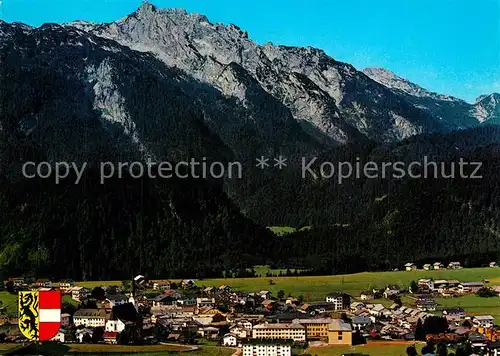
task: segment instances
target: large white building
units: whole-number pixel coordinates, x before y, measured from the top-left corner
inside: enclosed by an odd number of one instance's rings
[[[78,326],[82,325],[86,327],[106,327],[106,322],[109,318],[109,314],[103,309],[81,309],[76,311],[73,317],[74,325]]]
[[[252,332],[252,337],[255,339],[271,339],[292,340],[295,342],[306,342],[306,329],[303,325],[297,324],[274,324],[266,323],[254,326]]]
[[[261,341],[251,340],[251,341],[243,345],[243,356],[292,356],[292,347],[291,342],[286,342],[282,340],[266,340]]]
[[[351,302],[351,297],[348,295],[344,293],[338,292],[332,292],[334,293],[329,293],[326,298],[326,302],[331,303],[333,304],[334,308],[334,310],[345,310],[349,309]]]

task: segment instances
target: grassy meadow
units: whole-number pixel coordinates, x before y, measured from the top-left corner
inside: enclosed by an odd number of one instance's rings
[[[380,272],[368,272],[346,275],[324,276],[278,277],[211,279],[197,281],[197,285],[214,286],[227,284],[238,290],[250,292],[264,290],[268,290],[276,294],[280,290],[284,290],[286,294],[291,294],[295,296],[303,295],[308,301],[323,300],[327,294],[333,291],[342,291],[357,297],[362,291],[373,288],[382,288],[389,284],[395,284],[406,287],[410,285],[411,281],[422,278],[443,279],[454,279],[464,282],[480,281],[487,278],[491,285],[500,285],[500,269],[490,268],[472,268],[470,269],[425,271],[421,270],[416,271]]]
[[[306,352],[314,356],[340,356],[346,353],[358,353],[373,356],[406,356],[406,348],[411,345],[415,345],[415,343],[395,342],[380,342],[378,343],[374,342],[366,345],[350,346],[336,346],[314,347],[308,348]],[[422,345],[417,343],[416,346],[418,352],[420,352]]]

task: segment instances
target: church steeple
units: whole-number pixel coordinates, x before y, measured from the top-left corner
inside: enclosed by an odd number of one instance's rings
[[[136,294],[134,293],[136,293],[135,284],[135,280],[132,276],[131,283],[131,296],[135,298]]]
[[[131,288],[130,292],[129,303],[132,303],[134,306],[137,311],[138,309],[138,308],[135,297],[136,297],[136,289],[135,284],[135,280],[132,276],[131,283]]]

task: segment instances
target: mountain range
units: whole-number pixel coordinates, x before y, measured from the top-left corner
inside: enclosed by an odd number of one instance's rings
[[[239,26],[211,23],[207,17],[177,9],[160,9],[146,1],[137,11],[115,22],[102,24],[79,21],[63,24],[45,24],[37,29],[20,23],[0,23],[0,180],[4,187],[0,192],[0,247],[0,264],[7,271],[26,273],[21,262],[30,258],[29,273],[48,273],[55,265],[51,258],[74,267],[71,278],[123,278],[134,272],[132,266],[121,268],[120,259],[129,259],[155,274],[186,275],[196,267],[197,258],[215,275],[225,270],[273,260],[289,264],[285,257],[293,254],[296,265],[319,253],[330,271],[362,252],[336,251],[339,260],[332,265],[332,256],[321,254],[327,250],[329,233],[371,244],[368,233],[385,240],[388,246],[397,246],[399,239],[416,242],[420,223],[427,239],[438,239],[436,244],[424,245],[429,249],[404,250],[394,263],[410,258],[424,259],[430,255],[444,256],[447,252],[440,243],[437,219],[465,219],[475,223],[458,230],[447,226],[447,236],[468,232],[471,243],[488,240],[474,252],[498,251],[498,196],[495,172],[488,172],[488,184],[480,186],[489,193],[476,198],[467,193],[478,189],[474,182],[440,181],[427,184],[406,181],[354,180],[342,185],[298,179],[294,163],[281,172],[259,172],[255,167],[256,157],[285,155],[292,163],[300,157],[318,156],[333,161],[400,159],[407,162],[426,154],[448,162],[463,157],[488,161],[495,168],[499,144],[500,94],[484,94],[473,103],[429,91],[382,68],[359,69],[336,60],[320,49],[255,43]],[[108,194],[96,184],[91,172],[81,187],[59,186],[21,179],[21,164],[27,160],[88,162],[92,168],[102,161],[151,160],[179,161],[204,158],[223,162],[237,160],[249,166],[250,174],[238,181],[154,183],[113,180]],[[321,246],[305,246],[303,255],[297,257],[282,238],[273,239],[260,225],[324,226],[327,232],[312,229],[308,238],[320,234]],[[448,202],[449,213],[431,214],[419,206],[420,219],[431,219],[426,224],[412,219],[408,201],[415,204]],[[144,183],[154,208],[149,210],[132,199],[144,193]],[[366,257],[370,268],[378,268],[379,253]],[[303,242],[305,231],[290,240],[297,249]],[[169,257],[162,265],[151,264],[160,252]],[[125,253],[102,241],[110,241],[135,252]],[[182,246],[190,246],[190,252],[175,258]],[[124,200],[124,206],[106,204],[106,200]],[[97,245],[105,246],[101,255],[91,255]],[[467,254],[458,244],[452,255]],[[109,269],[98,263],[112,259]],[[53,246],[63,246],[61,252],[50,252]],[[197,246],[195,240],[212,246],[206,248]],[[266,256],[264,246],[277,253]],[[325,272],[325,265],[311,267]],[[186,211],[195,210],[196,220]],[[349,225],[350,232],[337,230]],[[86,245],[84,233],[92,237]],[[41,268],[34,260],[45,261]],[[186,198],[193,203],[186,209]],[[71,249],[80,246],[78,254]]]

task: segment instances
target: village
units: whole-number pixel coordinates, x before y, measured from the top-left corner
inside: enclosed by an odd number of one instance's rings
[[[462,282],[455,280],[421,278],[412,282],[407,286],[388,284],[383,288],[363,291],[358,295],[350,295],[340,290],[334,290],[324,295],[323,300],[304,300],[303,296],[288,295],[281,289],[275,294],[268,290],[242,291],[227,285],[206,286],[203,280],[186,279],[181,281],[149,280],[142,274],[114,286],[105,285],[88,288],[72,281],[52,282],[48,280],[39,280],[29,284],[22,278],[13,278],[3,282],[3,288],[14,294],[22,290],[36,290],[40,291],[59,290],[63,297],[60,332],[51,341],[67,344],[151,345],[160,344],[205,345],[240,349],[244,356],[292,355],[296,349],[361,345],[368,342],[385,341],[427,342],[435,344],[444,343],[451,348],[466,345],[487,355],[497,355],[500,351],[500,328],[492,315],[470,314],[462,307],[437,308],[436,297],[455,298],[462,296],[477,295],[492,298],[500,298],[500,286],[489,286],[488,280]],[[25,342],[17,327],[17,316],[0,313],[0,343],[20,343]],[[421,269],[460,269],[460,263],[445,265],[438,263],[425,266]],[[404,266],[408,272],[417,268],[414,264],[409,263]],[[496,262],[488,267],[497,268]]]

